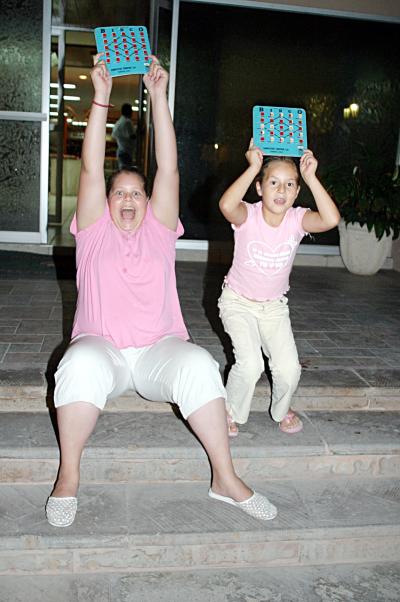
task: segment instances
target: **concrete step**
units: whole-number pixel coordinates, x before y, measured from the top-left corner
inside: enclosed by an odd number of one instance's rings
[[[379,477],[383,478],[398,477],[400,473],[400,412],[302,412],[304,430],[296,435],[283,434],[266,413],[252,413],[248,423],[240,427],[239,437],[230,440],[232,453],[237,471],[245,480],[302,478],[314,479]],[[84,452],[82,463],[82,483],[116,483],[196,481],[209,481],[209,466],[203,449],[181,420],[174,415],[169,405],[169,413],[131,412],[102,414]],[[58,465],[58,447],[49,413],[2,413],[0,424],[0,483],[50,483],[54,481]]]
[[[167,571],[187,569],[264,567],[397,562],[400,557],[400,479],[333,478],[328,480],[253,481],[252,486],[269,497],[278,506],[279,514],[273,521],[262,522],[229,505],[208,499],[206,483],[100,484],[82,485],[79,492],[78,511],[75,523],[70,528],[60,529],[49,526],[44,515],[44,505],[49,489],[47,485],[0,485],[0,574],[25,575],[154,571]]]
[[[376,387],[341,384],[337,372],[327,370],[324,384],[316,386],[312,385],[301,385],[294,396],[292,406],[299,411],[304,410],[339,411],[352,410],[375,411],[391,411],[400,410],[400,387],[390,386],[390,379],[386,386]],[[49,408],[53,408],[52,396],[45,384],[0,384],[0,412],[47,412]],[[146,411],[169,412],[167,404],[146,401],[133,391],[125,395],[109,401],[106,406],[105,411],[118,412]],[[252,412],[264,411],[269,407],[270,393],[269,385],[265,378],[257,385],[252,405]],[[302,379],[305,383],[309,373],[304,373]]]
[[[245,568],[241,569],[231,568],[215,570],[208,569],[196,571],[117,573],[59,575],[11,576],[0,577],[0,587],[3,602],[55,602],[126,602],[210,602],[397,602],[400,598],[400,564],[388,563],[387,564],[345,565],[304,567]]]

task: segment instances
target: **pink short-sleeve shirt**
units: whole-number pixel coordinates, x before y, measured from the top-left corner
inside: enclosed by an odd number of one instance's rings
[[[239,227],[233,226],[235,243],[233,263],[225,280],[228,286],[237,293],[249,299],[260,301],[266,301],[279,298],[289,290],[289,277],[298,247],[303,237],[306,233],[302,226],[302,220],[305,213],[308,209],[300,207],[288,209],[281,224],[277,227],[272,227],[267,224],[262,213],[262,201],[253,204],[245,203],[247,210],[247,220]]]
[[[143,222],[135,232],[122,232],[114,225],[106,202],[104,214],[95,223],[77,232],[76,216],[71,225],[71,232],[76,237],[76,253],[78,298],[72,333],[72,338],[84,333],[103,337],[119,348],[148,346],[166,336],[176,336],[187,341],[188,335],[182,316],[176,287],[175,264],[175,241],[184,233],[180,221],[176,231],[171,230],[156,220],[149,202]]]

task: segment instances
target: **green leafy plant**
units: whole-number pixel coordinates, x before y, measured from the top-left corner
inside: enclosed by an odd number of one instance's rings
[[[345,101],[349,104],[354,102],[360,107],[356,117],[339,120],[334,130],[334,136],[331,140],[336,161],[330,165],[327,176],[324,180],[328,185],[331,194],[337,203],[345,224],[356,223],[367,226],[369,231],[374,231],[379,240],[386,234],[398,238],[400,231],[400,180],[398,169],[394,165],[399,133],[398,116],[398,108],[400,100],[400,83],[396,80],[373,78],[365,75],[354,83],[354,89]]]
[[[400,179],[397,172],[392,173],[384,169],[382,163],[379,159],[370,157],[365,152],[363,157],[358,158],[352,165],[336,165],[327,175],[328,189],[338,205],[341,215],[345,223],[358,223],[362,226],[366,225],[369,231],[374,231],[379,241],[384,234],[393,234],[394,239],[400,235]]]

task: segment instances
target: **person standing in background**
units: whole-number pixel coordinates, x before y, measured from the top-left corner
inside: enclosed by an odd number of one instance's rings
[[[133,111],[130,103],[124,103],[121,108],[121,115],[114,127],[112,133],[112,138],[116,140],[117,144],[117,152],[118,168],[122,169],[126,167],[133,167],[135,163],[135,159],[136,135],[134,126],[131,119]]]

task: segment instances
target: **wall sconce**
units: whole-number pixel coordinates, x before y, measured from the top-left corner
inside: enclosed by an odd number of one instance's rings
[[[352,103],[348,106],[350,107],[345,107],[343,110],[343,115],[344,119],[355,118],[357,118],[359,111],[359,105],[356,103]]]
[[[359,105],[356,103],[352,103],[349,107],[351,116],[352,118],[356,118],[358,116],[359,110]]]

